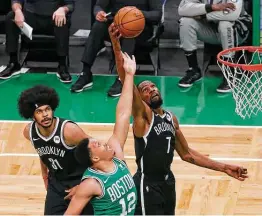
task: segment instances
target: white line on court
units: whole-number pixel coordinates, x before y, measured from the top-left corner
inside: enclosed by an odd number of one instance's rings
[[[235,158],[219,157],[210,157],[211,159],[219,161],[234,161],[251,162],[262,162],[262,158]],[[0,157],[16,156],[25,157],[38,157],[38,154],[32,153],[0,153]],[[135,159],[135,156],[125,156],[126,159]],[[175,157],[172,159],[177,160],[181,160],[181,158],[179,157]]]
[[[188,128],[192,127],[207,128],[205,127],[216,128],[244,128],[242,129],[249,128],[262,128],[262,126],[247,126],[229,125],[206,125],[184,124],[180,124],[181,127],[188,127]],[[102,125],[108,126],[112,126],[116,123],[95,123],[81,122],[77,122],[77,124],[82,125],[88,125],[93,126],[91,125],[98,126],[104,126]],[[29,123],[32,121],[16,120],[0,120],[0,123]],[[130,125],[132,125],[131,123]]]

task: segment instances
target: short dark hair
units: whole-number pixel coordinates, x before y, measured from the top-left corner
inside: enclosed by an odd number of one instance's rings
[[[143,83],[145,82],[149,82],[154,83],[152,81],[148,80],[144,80],[140,82],[139,82],[136,87],[139,89],[139,86]]]
[[[91,152],[89,147],[88,147],[90,139],[86,138],[82,140],[81,140],[79,144],[77,146],[74,153],[75,155],[75,157],[79,164],[80,164],[87,167],[91,167],[93,164],[92,160],[91,159]]]
[[[18,107],[19,113],[22,117],[26,119],[33,118],[34,112],[37,108],[44,105],[48,105],[51,107],[53,111],[55,111],[59,104],[59,97],[55,89],[42,85],[37,85],[33,87],[26,90],[22,92],[18,99]]]

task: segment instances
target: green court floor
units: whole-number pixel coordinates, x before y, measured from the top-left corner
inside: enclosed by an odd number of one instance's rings
[[[118,99],[108,97],[106,93],[108,89],[114,81],[115,76],[94,76],[94,87],[81,93],[73,94],[70,91],[70,85],[61,83],[54,74],[24,74],[9,80],[0,81],[0,93],[1,103],[0,120],[23,120],[19,115],[17,111],[17,99],[21,91],[37,84],[44,84],[55,88],[58,92],[60,96],[60,105],[56,112],[56,115],[79,122],[104,123],[113,123],[115,120],[115,109]],[[163,107],[174,113],[178,118],[181,124],[222,125],[239,125],[262,126],[262,115],[260,114],[249,119],[244,120],[235,114],[235,103],[231,94],[221,95],[216,93],[216,88],[220,82],[220,78],[205,78],[190,89],[186,90],[180,89],[177,85],[179,77],[171,77],[137,76],[135,82],[147,79],[154,81],[161,91],[164,102]]]

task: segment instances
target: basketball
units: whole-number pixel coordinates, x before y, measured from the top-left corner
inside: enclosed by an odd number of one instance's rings
[[[127,38],[134,38],[141,34],[144,29],[145,25],[145,19],[143,14],[140,10],[135,7],[128,6],[120,9],[117,13],[114,18],[114,22],[122,36],[122,37]]]

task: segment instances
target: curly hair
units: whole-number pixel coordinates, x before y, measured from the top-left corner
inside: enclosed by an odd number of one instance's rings
[[[87,167],[91,167],[93,164],[92,160],[91,159],[91,152],[89,147],[88,147],[90,139],[86,138],[79,143],[75,149],[74,155],[79,164],[80,164]]]
[[[22,117],[26,119],[33,118],[35,109],[41,106],[45,105],[49,105],[53,111],[55,111],[59,104],[59,97],[55,89],[42,85],[37,85],[33,87],[26,90],[22,92],[18,99],[18,107],[19,113]]]

